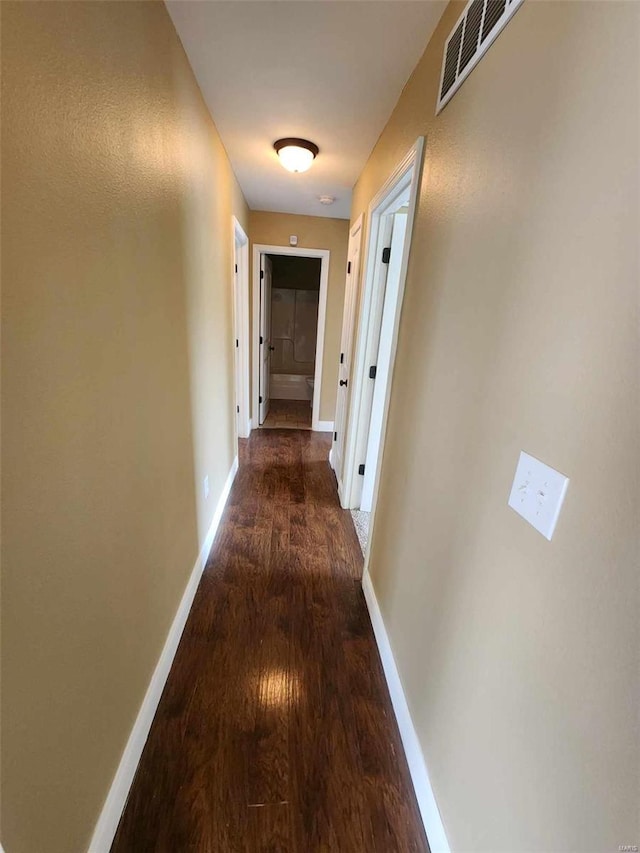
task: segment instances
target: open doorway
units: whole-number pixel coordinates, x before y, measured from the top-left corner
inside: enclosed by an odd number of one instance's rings
[[[336,472],[341,503],[352,511],[357,532],[367,561],[371,526],[374,519],[376,497],[384,448],[384,441],[401,310],[422,159],[423,142],[420,138],[374,198],[369,208],[369,232],[355,355],[350,380],[349,394],[343,402],[348,409],[348,423],[344,438],[344,453],[335,455],[342,466]]]
[[[322,429],[320,420],[320,399],[324,332],[328,277],[329,251],[255,245],[254,253],[254,410],[257,414],[257,426],[268,428]]]
[[[261,427],[311,429],[314,385],[321,265],[321,259],[269,254],[263,256],[266,270],[263,279],[265,293],[264,308],[265,320],[263,337],[268,341],[264,371],[261,376],[261,396],[269,402],[261,419]],[[268,388],[268,396],[262,393],[263,388]]]

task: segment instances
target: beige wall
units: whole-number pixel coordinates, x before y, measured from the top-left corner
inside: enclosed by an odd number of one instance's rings
[[[288,246],[290,235],[298,235],[298,248],[330,249],[330,262],[323,358],[323,375],[320,405],[320,419],[330,421],[334,420],[337,388],[337,373],[340,348],[349,227],[350,223],[346,220],[257,211],[250,211],[250,238],[252,243],[282,246]]]
[[[639,842],[638,522],[639,499],[638,300],[639,14],[638,4],[526,2],[441,115],[434,117],[443,43],[462,7],[450,6],[408,84],[357,185],[352,210],[354,220],[419,133],[427,136],[425,169],[409,265],[371,565],[372,578],[453,851],[604,851]],[[526,449],[572,479],[556,533],[551,544],[506,506],[519,450]]]
[[[86,848],[235,454],[232,376],[231,211],[248,230],[247,209],[163,3],[20,3],[2,2],[2,346],[3,436],[2,639],[3,647],[2,842],[9,853],[72,853]],[[209,475],[211,494],[203,500],[203,476]]]

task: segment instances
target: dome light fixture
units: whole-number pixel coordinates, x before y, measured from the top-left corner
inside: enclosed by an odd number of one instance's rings
[[[284,168],[292,172],[303,172],[309,169],[320,150],[314,143],[304,139],[298,138],[283,138],[276,141],[273,146],[277,153]]]

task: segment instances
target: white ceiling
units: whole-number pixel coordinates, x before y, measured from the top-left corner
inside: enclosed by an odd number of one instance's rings
[[[441,15],[447,2],[436,0],[205,0],[167,0],[167,5],[250,208],[302,214],[349,218],[352,188]],[[295,136],[311,139],[320,147],[320,154],[308,172],[294,175],[283,170],[271,145],[277,138]],[[317,197],[326,194],[337,198],[332,206],[321,205]]]

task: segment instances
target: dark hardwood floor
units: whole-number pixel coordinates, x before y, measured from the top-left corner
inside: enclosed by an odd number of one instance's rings
[[[308,431],[256,430],[241,446],[240,467],[217,538],[201,582],[137,772],[112,849],[118,853],[201,851],[207,853],[270,851],[361,853],[428,850],[361,588],[362,557],[350,515],[339,507],[334,476],[328,464],[329,436]]]

